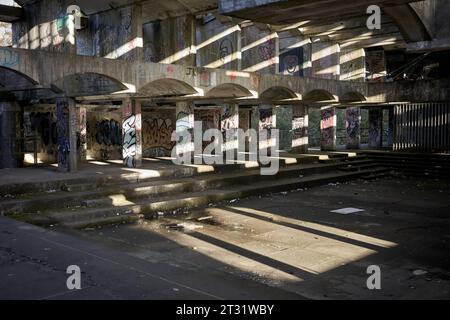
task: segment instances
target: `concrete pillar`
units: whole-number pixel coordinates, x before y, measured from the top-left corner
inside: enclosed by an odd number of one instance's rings
[[[387,146],[388,148],[392,148],[394,143],[395,129],[394,109],[395,108],[389,108],[388,113],[388,131]]]
[[[176,144],[176,151],[178,155],[186,155],[187,158],[192,158],[194,155],[194,118],[194,106],[192,102],[188,101],[181,102],[177,102],[176,107],[176,132],[179,138]]]
[[[78,163],[77,146],[77,138],[78,124],[75,100],[70,98],[59,98],[56,100],[57,120],[58,146],[58,170],[61,172],[76,172],[78,168],[77,161]]]
[[[123,139],[122,144],[122,154],[124,166],[131,168],[142,167],[142,124],[141,105],[139,101],[132,99],[124,99],[122,107],[122,135]]]
[[[312,43],[312,57],[311,61],[312,65],[312,76],[317,78],[332,79],[339,80],[340,76],[340,49],[339,44],[332,42],[328,42],[316,41]]]
[[[77,143],[79,159],[81,161],[86,161],[87,157],[87,109],[83,107],[80,107],[78,111],[78,119],[79,131],[77,139],[78,139]]]
[[[239,104],[225,104],[221,109],[221,122],[220,127],[223,137],[223,141],[222,152],[227,154],[227,159],[237,159],[238,143],[239,143],[238,139],[239,119]]]
[[[308,150],[308,143],[309,145],[308,136],[308,128],[309,124],[308,107],[306,106],[302,106],[296,105],[292,107],[293,111],[292,122],[292,152],[299,153],[306,153]]]
[[[19,166],[19,161],[16,123],[17,125],[17,115],[20,110],[20,108],[17,102],[0,102],[0,168],[15,168]]]
[[[321,138],[321,151],[336,151],[337,126],[337,122],[336,107],[325,107],[321,109],[321,120],[320,124]]]
[[[269,149],[271,144],[271,131],[276,128],[276,116],[274,113],[274,105],[261,105],[259,108],[259,130],[258,151],[264,148]],[[264,134],[265,131],[268,134]]]
[[[361,113],[359,107],[350,107],[346,109],[346,131],[347,135],[346,148],[349,149],[359,149],[361,141]]]
[[[362,47],[357,49],[345,49],[340,51],[340,80],[347,81],[355,81],[364,82],[366,74],[365,73],[366,68],[365,63],[365,51]]]
[[[373,109],[369,109],[369,148],[376,149],[380,149],[382,146],[382,109],[378,108],[371,108]]]
[[[276,127],[279,131],[279,140],[280,138],[279,144],[280,150],[287,151],[285,152],[290,152],[292,148],[292,142],[293,114],[293,110],[291,105],[287,105],[274,106],[274,112]]]

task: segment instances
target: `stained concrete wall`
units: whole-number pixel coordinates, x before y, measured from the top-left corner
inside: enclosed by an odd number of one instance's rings
[[[68,53],[73,52],[75,39],[73,37],[73,22],[67,14],[67,8],[70,4],[66,1],[62,0],[40,0],[42,1],[31,2],[23,7],[24,15],[24,19],[13,23],[12,27],[13,31],[13,46],[17,48],[46,50],[55,52]]]
[[[290,31],[278,32],[280,49],[279,62],[279,73],[285,75],[300,76],[309,77],[311,74],[311,44],[309,38],[305,38]]]
[[[30,155],[26,157],[26,161],[34,161],[32,157],[36,151],[39,164],[40,163],[53,163],[57,162],[58,142],[56,118],[56,107],[52,106],[46,107],[33,107],[32,112],[30,107],[26,109],[23,116],[24,140],[25,138],[24,151]]]
[[[240,66],[240,49],[241,33],[240,28],[237,22],[233,20],[220,20],[212,16],[208,16],[201,19],[198,19],[196,25],[196,43],[197,47],[196,56],[196,60],[197,66],[226,69],[231,70],[239,70]]]
[[[175,143],[171,141],[172,134],[176,128],[176,118],[175,109],[165,109],[164,107],[159,109],[154,109],[149,111],[143,112],[142,117],[143,118],[142,125],[143,156],[144,157],[149,157],[170,156]]]
[[[365,56],[365,52],[362,48],[360,49],[341,49],[340,54],[340,80],[347,81],[365,81],[366,63]]]
[[[114,109],[116,110],[104,111],[96,111],[88,110],[86,119],[87,129],[87,158],[97,160],[122,160],[122,118],[120,110]]]
[[[312,77],[339,80],[340,70],[340,49],[338,43],[328,42],[312,42]]]
[[[149,62],[178,64],[190,66],[195,66],[195,17],[190,14],[185,16],[147,23],[143,25],[144,49],[144,61]]]
[[[100,13],[89,16],[89,20],[87,28],[76,31],[76,46],[77,54],[81,55],[101,57],[106,57],[114,59],[118,58],[130,61],[135,60],[139,58],[139,48],[142,47],[142,33],[141,14],[141,8],[138,6],[129,6]]]
[[[380,81],[380,79],[384,81],[384,77],[387,75],[386,58],[385,53],[383,49],[369,49],[365,51],[366,63],[366,68],[368,73],[367,78],[368,81]]]
[[[278,65],[278,35],[266,28],[259,27],[255,25],[252,25],[247,27],[242,28],[242,69],[243,71],[273,74],[277,73]]]

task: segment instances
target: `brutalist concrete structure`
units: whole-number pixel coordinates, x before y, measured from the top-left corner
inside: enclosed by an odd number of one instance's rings
[[[8,168],[40,163],[57,163],[60,171],[76,172],[79,163],[86,160],[123,160],[124,166],[139,167],[144,157],[168,156],[176,143],[171,140],[172,133],[180,127],[191,129],[194,121],[202,121],[205,128],[252,128],[269,127],[281,129],[280,149],[292,153],[307,152],[314,131],[323,150],[367,148],[423,152],[450,152],[450,75],[449,71],[450,27],[447,17],[450,12],[450,4],[443,0],[407,1],[370,1],[380,8],[380,29],[368,29],[368,2],[328,1],[239,1],[230,0],[186,1],[168,0],[162,3],[151,1],[116,1],[113,9],[107,1],[17,0],[18,6],[0,5],[2,45],[0,49],[0,116],[1,148],[0,167]],[[318,121],[310,121],[314,112],[320,115]]]

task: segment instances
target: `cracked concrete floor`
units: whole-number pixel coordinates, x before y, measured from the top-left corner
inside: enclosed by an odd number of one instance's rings
[[[334,184],[310,189],[230,201],[176,216],[166,213],[157,219],[142,221],[138,224],[88,229],[75,234],[144,260],[167,264],[184,271],[222,272],[264,284],[305,297],[315,299],[450,299],[450,181],[387,178],[382,180],[366,181],[359,180],[343,184]],[[381,290],[368,290],[366,284],[368,276],[367,267],[371,265],[378,265],[381,270]],[[362,212],[345,215],[329,212],[334,210],[347,207],[360,208]]]

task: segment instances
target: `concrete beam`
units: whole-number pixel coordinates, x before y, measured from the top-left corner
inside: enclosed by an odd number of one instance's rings
[[[430,41],[425,41],[410,43],[408,43],[406,47],[408,52],[418,52],[416,53],[424,52],[437,51],[450,50],[450,38],[447,38],[443,39],[434,39]]]
[[[17,20],[20,20],[23,16],[23,9],[19,7],[16,7],[5,5],[0,4],[0,21],[7,22],[13,22]]]

